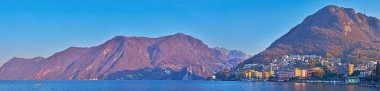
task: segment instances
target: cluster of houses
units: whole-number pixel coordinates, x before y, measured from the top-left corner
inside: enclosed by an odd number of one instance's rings
[[[252,81],[261,80],[268,80],[272,77],[272,80],[281,81],[285,81],[289,80],[293,78],[304,79],[311,79],[311,77],[320,71],[328,70],[334,73],[344,75],[345,78],[353,83],[357,82],[359,77],[366,77],[370,75],[375,68],[376,61],[369,61],[365,60],[360,63],[355,64],[347,62],[342,62],[342,58],[323,58],[322,56],[312,55],[284,55],[279,60],[275,59],[269,64],[264,65],[262,64],[245,64],[241,72],[243,72],[245,80],[254,80]],[[357,74],[354,76],[352,75]]]
[[[273,76],[275,74],[273,70],[268,71],[270,72],[267,72],[263,71],[265,72],[252,70],[248,70],[244,72],[244,76],[248,79],[246,80],[264,80],[269,79],[269,77]]]

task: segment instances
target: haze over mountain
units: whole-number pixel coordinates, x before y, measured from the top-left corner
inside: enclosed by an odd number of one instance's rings
[[[380,46],[380,23],[379,19],[374,17],[368,16],[362,13],[357,13],[354,9],[335,6],[336,5],[330,5],[321,9],[315,13],[307,17],[304,21],[293,28],[286,34],[281,37],[271,44],[267,49],[260,53],[245,61],[245,63],[263,63],[271,61],[273,59],[281,57],[282,55],[295,54],[312,54],[330,57],[355,58],[361,59],[372,60],[379,59],[378,55]]]
[[[37,57],[32,59],[16,58],[11,59],[0,68],[0,79],[63,79],[68,80],[75,79],[79,80],[94,79],[108,79],[112,80],[121,79],[133,79],[135,80],[144,79],[177,80],[202,79],[210,76],[214,73],[222,69],[232,67],[248,57],[249,56],[240,51],[232,50],[231,51],[223,48],[210,48],[201,41],[191,36],[180,33],[176,33],[178,34],[156,38],[136,37],[129,37],[119,36],[115,37],[101,45],[88,48],[71,47],[61,52],[59,52],[47,58]]]

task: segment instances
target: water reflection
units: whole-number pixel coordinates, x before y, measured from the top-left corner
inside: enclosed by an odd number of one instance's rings
[[[294,83],[295,87],[295,90],[298,91],[306,91],[306,90],[305,87],[306,89],[305,84],[307,83]]]
[[[348,86],[347,91],[355,91],[354,88],[354,86]]]
[[[225,81],[0,81],[0,91],[379,91],[379,88],[375,88],[359,86],[355,85],[337,85],[329,84],[307,83],[303,83],[281,82],[247,82]],[[44,84],[44,86],[35,86],[35,82]]]

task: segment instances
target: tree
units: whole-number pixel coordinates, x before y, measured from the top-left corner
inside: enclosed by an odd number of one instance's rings
[[[220,71],[215,74],[216,78],[216,79],[223,80],[227,80],[229,75],[229,70],[228,69],[224,69]]]
[[[359,70],[355,70],[351,76],[359,76],[360,75],[360,71]]]
[[[294,82],[300,80],[300,78],[296,77],[291,78],[289,80],[290,82]]]
[[[312,78],[317,79],[322,79],[322,77],[323,77],[325,73],[323,69],[319,68],[314,68],[311,70],[313,70],[312,74]]]
[[[376,79],[380,79],[380,64],[378,60],[377,62],[375,71],[375,75]]]

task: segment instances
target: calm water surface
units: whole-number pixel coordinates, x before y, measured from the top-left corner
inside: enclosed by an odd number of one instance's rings
[[[0,81],[0,91],[380,91],[379,88],[368,87],[353,85],[337,85],[327,84],[305,83],[279,82],[245,82],[223,81],[163,81],[102,81],[53,81],[30,80],[26,81]]]

